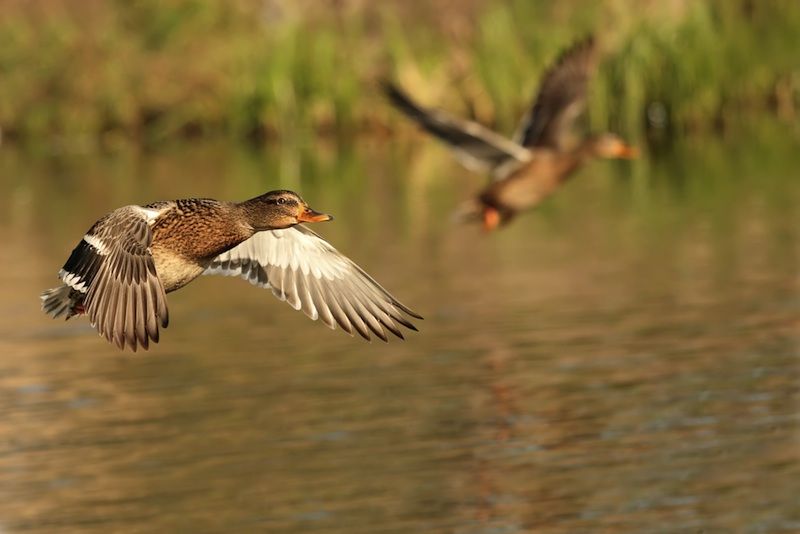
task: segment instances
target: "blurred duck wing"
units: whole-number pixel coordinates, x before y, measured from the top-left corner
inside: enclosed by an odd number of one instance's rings
[[[390,82],[384,82],[384,90],[389,101],[400,111],[447,145],[462,164],[469,169],[475,171],[491,171],[510,162],[523,163],[530,158],[529,150],[475,122],[459,119],[441,110],[422,107],[414,102],[403,90]]]
[[[594,37],[590,37],[576,43],[564,52],[545,74],[533,106],[523,120],[514,138],[517,143],[528,148],[543,147],[567,151],[570,131],[585,108],[588,82],[595,68],[597,51]]]

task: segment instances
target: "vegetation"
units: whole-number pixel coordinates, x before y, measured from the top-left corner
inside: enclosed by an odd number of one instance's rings
[[[591,104],[591,122],[635,136],[653,127],[666,132],[721,125],[744,109],[772,110],[791,117],[800,99],[800,4],[793,0],[672,0],[668,2],[632,0],[533,2],[526,0],[363,2],[356,0],[266,0],[262,2],[201,0],[137,1],[10,0],[0,4],[0,126],[6,138],[31,139],[53,138],[72,143],[128,137],[150,142],[176,136],[221,132],[240,137],[385,130],[407,127],[382,100],[375,83],[382,76],[393,76],[424,100],[467,113],[510,132],[529,100],[543,69],[571,40],[591,32],[600,33],[611,47],[596,81]]]

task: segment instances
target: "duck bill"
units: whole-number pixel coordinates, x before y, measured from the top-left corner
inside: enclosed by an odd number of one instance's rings
[[[333,219],[333,216],[323,213],[318,212],[310,208],[306,208],[297,218],[299,222],[307,222],[312,223],[329,221]]]
[[[492,207],[486,207],[484,208],[482,216],[483,224],[483,228],[486,232],[490,232],[496,229],[499,225],[501,221],[500,214],[498,210]]]
[[[634,159],[638,158],[639,154],[639,149],[635,147],[628,145],[622,145],[617,152],[616,157],[620,159]]]

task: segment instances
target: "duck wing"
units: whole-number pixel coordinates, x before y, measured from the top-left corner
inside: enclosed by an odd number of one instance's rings
[[[389,100],[397,109],[416,122],[428,132],[444,142],[454,153],[457,159],[468,169],[476,171],[491,171],[510,162],[523,163],[529,159],[530,154],[525,148],[477,123],[457,118],[442,110],[422,107],[416,103],[399,87],[388,81],[383,83],[384,92]]]
[[[544,147],[562,150],[567,150],[567,137],[576,120],[585,109],[588,83],[590,77],[595,69],[596,51],[595,39],[591,36],[576,43],[564,52],[554,64],[550,66],[545,74],[533,106],[523,120],[514,138],[515,142],[525,147]]]
[[[150,341],[159,342],[159,324],[165,328],[168,324],[168,312],[164,288],[158,276],[150,249],[152,234],[148,221],[156,212],[137,206],[127,206],[118,209],[103,217],[92,226],[74,250],[59,273],[64,284],[85,295],[83,305],[91,323],[101,335],[123,349],[126,344],[135,352],[139,344],[146,350]]]
[[[229,276],[239,276],[260,287],[269,288],[278,299],[288,302],[294,309],[301,310],[313,320],[320,319],[333,330],[338,325],[352,336],[355,331],[367,340],[371,339],[370,331],[384,341],[388,340],[386,330],[403,339],[398,323],[412,330],[418,330],[403,314],[421,319],[419,315],[401,303],[361,268],[308,228],[299,225],[288,229],[258,232],[242,243],[213,259],[204,274],[219,274]]]

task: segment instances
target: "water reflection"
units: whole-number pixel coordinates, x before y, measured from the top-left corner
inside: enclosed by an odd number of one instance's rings
[[[791,531],[800,529],[800,490],[798,318],[798,242],[800,186],[792,177],[800,159],[790,134],[764,126],[762,146],[698,139],[666,156],[634,165],[593,164],[554,200],[489,240],[474,229],[448,225],[447,215],[481,180],[467,175],[436,146],[285,147],[261,152],[208,144],[148,154],[132,152],[51,158],[4,149],[0,152],[3,315],[0,332],[0,531],[215,531],[442,532],[711,531]],[[119,205],[192,195],[237,199],[278,187],[296,187],[314,205],[338,217],[321,231],[427,319],[406,343],[368,345],[313,323],[242,280],[203,278],[170,297],[172,322],[158,345],[146,354],[118,353],[82,321],[55,322],[40,314],[36,294],[50,285],[67,252],[96,217]]]

